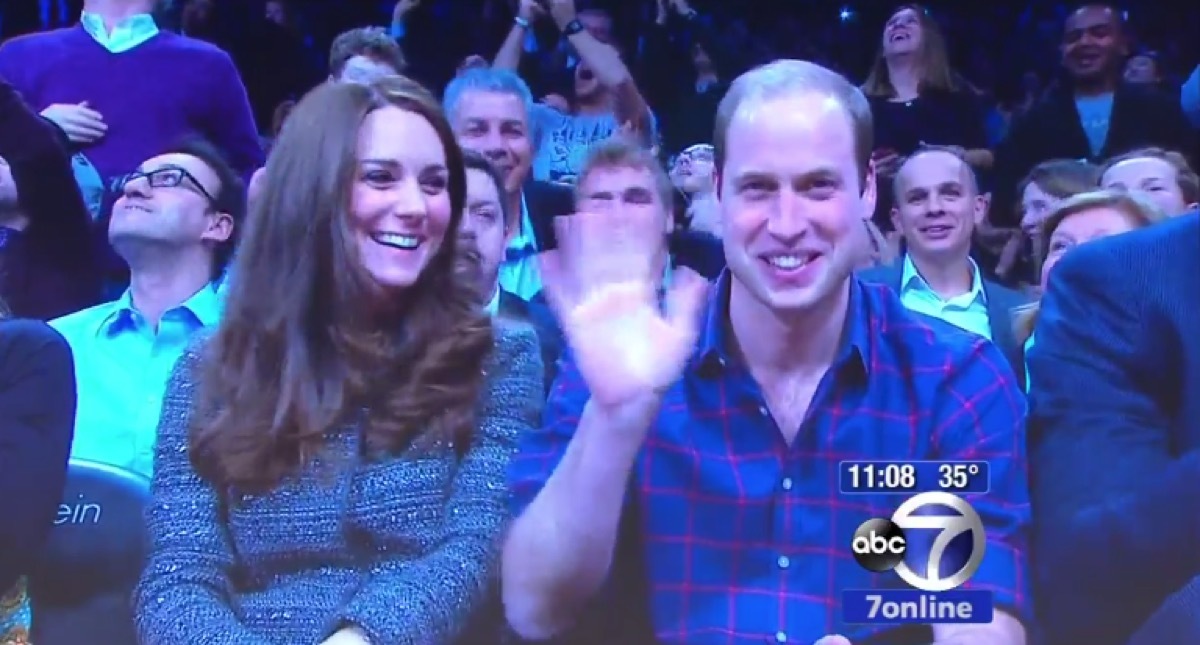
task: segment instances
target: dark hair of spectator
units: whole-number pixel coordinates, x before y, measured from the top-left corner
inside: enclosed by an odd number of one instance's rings
[[[271,129],[271,137],[277,137],[282,129],[284,123],[296,105],[296,101],[288,99],[281,102],[277,105],[272,114]]]
[[[951,67],[945,39],[940,27],[925,7],[917,4],[907,4],[899,7],[889,15],[889,20],[903,11],[913,11],[918,17],[922,35],[921,46],[918,58],[921,77],[919,88],[920,92],[935,91],[952,92],[962,89],[962,79],[954,73]],[[888,68],[881,43],[879,49],[866,80],[862,86],[862,91],[868,96],[887,98],[895,97],[896,91],[890,80]]]
[[[499,199],[504,231],[513,230],[519,225],[516,219],[519,213],[512,213],[507,200],[503,198],[506,194],[503,177],[496,169],[494,165],[490,162],[480,153],[474,150],[465,149],[462,151],[465,170],[469,171],[473,170],[484,172],[495,185]]]
[[[1101,177],[1100,168],[1088,162],[1074,159],[1053,159],[1037,164],[1018,185],[1017,194],[1022,194],[1031,183],[1048,195],[1057,199],[1065,199],[1084,192],[1095,190]],[[1024,213],[1018,213],[1019,220]]]
[[[266,166],[262,193],[256,199],[238,254],[222,323],[206,348],[198,392],[198,410],[190,441],[191,459],[199,475],[214,484],[245,493],[265,492],[324,452],[329,433],[348,423],[363,422],[365,449],[372,454],[392,453],[411,447],[418,450],[449,444],[461,453],[471,441],[484,362],[493,345],[491,321],[481,307],[476,285],[457,270],[457,232],[465,204],[465,173],[460,149],[436,99],[417,83],[404,77],[388,77],[371,84],[323,83],[302,99],[286,123]],[[394,107],[424,117],[438,133],[446,159],[451,217],[444,240],[413,286],[397,298],[386,295],[361,265],[348,210],[358,175],[358,139],[364,120],[374,111]]]
[[[214,250],[213,279],[219,278],[224,272],[236,248],[241,228],[245,224],[247,209],[247,197],[245,184],[240,176],[228,162],[222,152],[215,146],[206,140],[197,136],[189,136],[164,149],[161,154],[182,154],[197,158],[212,170],[217,177],[220,185],[219,189],[213,194],[214,202],[211,206],[214,211],[226,214],[233,220],[232,235]]]
[[[329,66],[330,74],[335,77],[340,76],[347,62],[356,56],[362,56],[388,66],[398,74],[403,74],[408,66],[401,47],[385,28],[377,27],[363,27],[349,30],[338,35],[332,43],[329,56]]]

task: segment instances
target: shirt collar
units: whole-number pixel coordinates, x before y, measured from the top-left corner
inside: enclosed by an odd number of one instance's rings
[[[498,314],[500,301],[501,290],[498,285],[486,306],[485,309],[488,314],[495,317]]]
[[[729,270],[725,268],[710,291],[699,338],[697,351],[694,356],[693,366],[702,376],[716,376],[733,363],[732,338],[729,321],[729,306],[732,278]],[[857,278],[851,277],[848,311],[840,347],[833,362],[836,367],[851,363],[860,367],[863,373],[867,373],[869,365],[871,329],[878,321],[871,320],[872,313],[866,303],[867,295],[862,284]]]
[[[114,54],[128,51],[148,41],[159,33],[159,29],[151,14],[136,14],[128,17],[115,26],[110,34],[105,27],[103,19],[98,14],[83,12],[80,19],[81,26],[94,40]]]
[[[189,312],[202,327],[215,327],[221,318],[222,302],[216,282],[205,286],[179,306],[167,311],[173,311],[181,309]],[[122,324],[127,323],[136,311],[132,302],[131,290],[127,288],[119,299],[113,301],[110,313],[99,320],[97,334],[114,331]]]
[[[928,284],[915,267],[909,254],[905,254],[904,258],[900,284],[902,292],[912,288],[931,290]],[[986,304],[986,293],[983,288],[981,272],[973,259],[968,258],[969,265],[972,273],[972,284],[969,293],[955,298],[964,298],[969,302],[977,300]]]

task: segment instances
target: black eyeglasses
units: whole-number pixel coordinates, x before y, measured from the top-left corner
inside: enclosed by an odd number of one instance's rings
[[[119,189],[123,191],[129,182],[144,178],[151,188],[173,188],[181,186],[185,179],[190,183],[189,188],[200,194],[207,199],[209,203],[215,207],[216,200],[191,173],[180,167],[168,166],[149,171],[136,171],[125,176],[120,183]]]

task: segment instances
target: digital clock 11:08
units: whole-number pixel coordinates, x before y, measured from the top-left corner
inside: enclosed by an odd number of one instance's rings
[[[982,494],[988,492],[990,485],[990,470],[986,461],[844,461],[839,464],[839,490],[845,494],[913,494],[935,491],[942,491],[957,494]]]

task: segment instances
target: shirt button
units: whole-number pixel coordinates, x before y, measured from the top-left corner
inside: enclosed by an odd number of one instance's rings
[[[775,634],[775,640],[780,643],[787,643],[787,637],[786,632],[780,631]]]
[[[782,569],[787,569],[790,565],[790,559],[786,556],[780,556],[777,560],[778,566]]]
[[[760,406],[758,409],[759,414],[764,418],[770,416],[770,412],[766,406]]]
[[[791,490],[793,486],[793,482],[791,478],[784,478],[781,483],[783,490]]]

